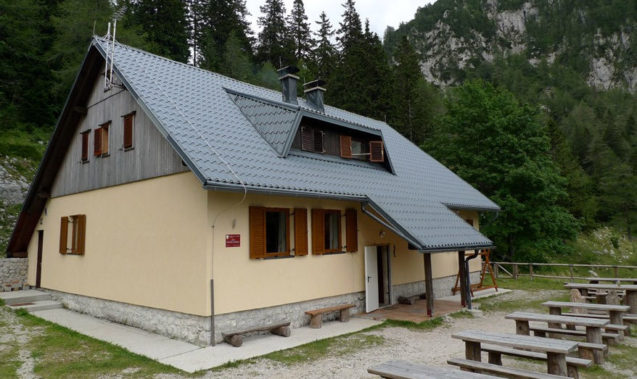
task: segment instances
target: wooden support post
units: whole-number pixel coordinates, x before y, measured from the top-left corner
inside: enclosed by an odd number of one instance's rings
[[[569,270],[571,281],[575,280],[574,279],[574,269],[573,264],[570,264],[569,266]]]
[[[529,322],[525,320],[515,320],[516,324],[516,334],[521,335],[530,335],[529,324]]]
[[[619,268],[617,266],[613,266],[614,273],[614,277],[617,278],[619,278]]]
[[[623,318],[623,312],[619,311],[609,311],[609,316],[610,322],[611,324],[620,325],[624,325]],[[630,336],[630,325],[628,325],[628,330],[627,328],[624,332],[620,331],[617,333],[621,336],[619,340],[623,340],[623,336]]]
[[[499,265],[494,263],[493,265],[494,269],[495,278],[498,279],[499,279]]]
[[[433,317],[434,309],[434,295],[433,284],[432,269],[431,254],[426,253],[423,255],[424,261],[425,281],[426,291],[427,313],[428,317]]]
[[[481,360],[481,346],[480,342],[477,342],[465,341],[465,345],[466,349],[465,354],[466,359],[480,362]]]
[[[567,374],[566,355],[557,353],[547,352],[548,369],[548,373],[553,375],[566,376]]]
[[[599,344],[603,343],[602,337],[601,328],[597,327],[586,327],[586,338],[587,342]],[[597,350],[593,350],[593,359],[596,364],[602,364],[604,361],[604,352],[596,349]]]
[[[464,262],[465,256],[465,251],[458,251],[458,260],[459,270],[461,294],[461,303],[462,307],[465,307],[467,303],[466,299],[467,287],[466,289],[465,268]]]
[[[493,364],[499,365],[502,366],[501,353],[489,351],[488,354],[488,363]]]
[[[533,280],[533,266],[531,262],[529,265],[529,269],[530,279]]]
[[[513,276],[513,279],[517,280],[518,279],[519,269],[518,271],[518,266],[517,264],[513,264],[513,268],[512,272]]]

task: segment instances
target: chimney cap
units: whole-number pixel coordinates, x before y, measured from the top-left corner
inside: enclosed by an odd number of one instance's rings
[[[291,65],[290,65],[277,69],[277,73],[282,77],[284,77],[288,75],[293,75],[300,71],[298,67]]]
[[[308,91],[316,89],[326,90],[322,87],[327,83],[323,80],[321,79],[317,79],[312,81],[305,83],[304,84],[305,91]]]

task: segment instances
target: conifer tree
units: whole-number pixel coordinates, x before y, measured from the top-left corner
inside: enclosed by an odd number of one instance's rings
[[[192,16],[199,20],[199,24],[195,29],[198,36],[194,41],[199,49],[196,65],[213,70],[220,70],[224,64],[223,57],[227,41],[233,33],[243,54],[252,59],[253,52],[252,48],[253,38],[246,16],[248,15],[245,0],[200,0],[193,10],[199,14]]]
[[[287,20],[289,37],[291,38],[293,44],[295,57],[297,61],[307,61],[311,54],[312,44],[310,26],[308,22],[308,18],[305,12],[303,0],[295,0]]]
[[[269,61],[273,66],[278,68],[290,64],[295,64],[294,53],[292,43],[289,37],[289,33],[285,21],[285,7],[282,0],[266,0],[264,5],[259,7],[263,15],[258,18],[258,24],[263,28],[258,37],[258,41],[257,56],[261,62]]]
[[[187,62],[190,55],[188,41],[191,28],[187,19],[187,4],[182,0],[129,0],[126,2],[129,9],[126,21],[141,28],[143,32],[150,51],[159,55],[175,60],[183,62]]]
[[[316,40],[316,44],[312,54],[312,58],[310,61],[310,69],[316,78],[320,78],[325,79],[329,78],[334,68],[337,55],[337,51],[331,42],[331,38],[334,34],[331,23],[326,14],[322,12],[319,17],[319,21],[315,23],[319,25],[319,30],[315,32]]]
[[[361,19],[355,7],[355,0],[347,0],[345,4],[342,4],[345,10],[342,16],[342,21],[338,30],[337,31],[337,41],[339,42],[341,50],[346,50],[352,47],[355,43],[360,41],[363,36]]]

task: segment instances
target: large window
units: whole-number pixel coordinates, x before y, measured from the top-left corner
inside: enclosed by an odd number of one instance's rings
[[[358,251],[357,224],[357,213],[355,209],[347,209],[345,212],[345,245],[342,244],[342,232],[341,211],[328,209],[312,209],[312,253],[316,255],[343,252],[354,252]]]
[[[285,208],[270,208],[253,206],[249,208],[250,238],[250,258],[256,259],[307,255],[307,210],[303,208],[297,208],[293,209]],[[293,220],[294,238],[294,247],[292,247],[290,242],[291,226],[291,219]]]
[[[336,252],[340,251],[341,241],[341,227],[340,218],[341,218],[339,210],[324,210],[324,253]]]
[[[85,251],[86,220],[86,215],[73,215],[71,216],[64,216],[61,218],[60,235],[60,247],[59,252],[62,254],[72,254],[83,255]]]

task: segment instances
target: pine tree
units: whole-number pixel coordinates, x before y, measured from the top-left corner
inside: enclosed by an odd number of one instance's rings
[[[282,0],[266,0],[265,4],[259,8],[263,15],[258,18],[258,24],[263,28],[258,37],[258,41],[257,56],[261,62],[269,61],[275,67],[282,67],[291,64],[295,64],[294,53],[292,43],[289,37],[289,33],[285,21],[285,7]]]
[[[361,19],[355,7],[355,0],[347,0],[345,4],[342,4],[345,10],[342,16],[342,21],[339,25],[341,26],[337,31],[337,41],[339,42],[341,50],[346,50],[352,48],[354,44],[360,41],[363,36]]]
[[[243,54],[252,59],[253,52],[252,48],[253,38],[246,18],[248,14],[244,0],[201,0],[193,9],[196,13],[191,17],[199,20],[199,24],[194,28],[198,37],[194,38],[194,42],[199,50],[195,64],[202,67],[213,70],[220,70],[224,64],[222,57],[223,53],[226,49],[226,44],[231,35],[235,35]]]
[[[311,36],[310,26],[308,22],[308,18],[305,12],[303,0],[295,0],[287,20],[288,28],[288,32],[293,44],[295,57],[297,61],[307,61],[311,54],[312,46],[313,42]]]
[[[405,136],[417,145],[423,143],[425,138],[429,136],[434,116],[439,113],[441,108],[440,97],[436,89],[425,81],[420,69],[418,55],[407,38],[403,37],[396,50],[394,57],[395,65],[393,69],[393,106],[390,124]]]
[[[126,22],[138,26],[142,29],[150,51],[159,55],[175,60],[183,62],[187,62],[190,55],[188,42],[191,28],[187,19],[187,4],[182,0],[127,0],[127,6],[129,7]]]
[[[336,33],[332,30],[332,26],[325,12],[321,12],[319,21],[315,23],[319,25],[319,30],[315,32],[316,38],[316,45],[312,53],[312,58],[310,61],[310,71],[315,75],[313,77],[325,79],[329,78],[334,69],[335,63],[337,56],[337,52],[331,41],[331,37]]]

